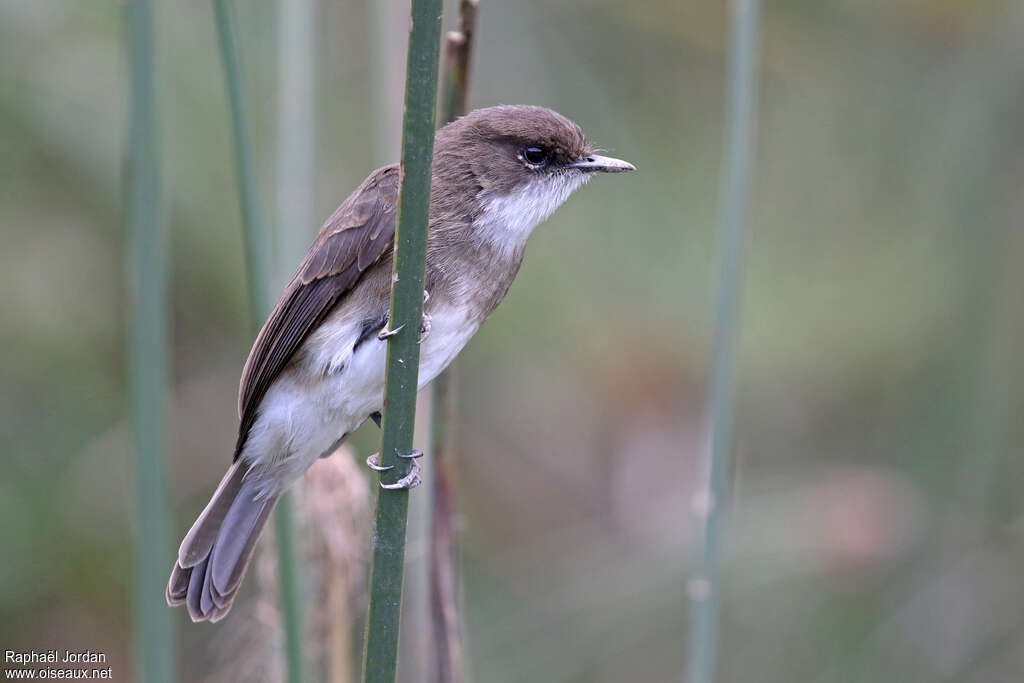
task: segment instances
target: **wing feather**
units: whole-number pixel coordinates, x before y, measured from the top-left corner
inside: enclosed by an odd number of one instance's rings
[[[258,335],[245,366],[240,385],[238,410],[241,421],[234,459],[240,455],[266,392],[309,334],[357,283],[367,269],[393,250],[399,182],[398,166],[388,166],[374,172],[328,219],[302,263]]]

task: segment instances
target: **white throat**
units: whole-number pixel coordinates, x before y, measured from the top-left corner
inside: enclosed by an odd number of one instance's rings
[[[592,175],[588,173],[567,173],[558,175],[542,176],[517,188],[507,195],[498,195],[482,192],[478,197],[484,209],[475,226],[489,242],[508,250],[522,249],[534,228],[549,217],[573,192],[588,181]]]

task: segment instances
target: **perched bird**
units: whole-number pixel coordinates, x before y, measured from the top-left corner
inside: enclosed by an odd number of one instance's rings
[[[169,605],[185,604],[193,621],[219,621],[230,609],[260,533],[280,495],[320,457],[328,455],[369,417],[378,420],[383,398],[394,241],[400,169],[395,164],[374,171],[328,219],[256,339],[242,373],[238,405],[240,424],[233,462],[209,502],[183,540],[166,591]],[[425,279],[424,328],[421,332],[419,387],[434,379],[456,356],[506,294],[518,270],[530,232],[597,172],[634,171],[630,163],[595,154],[577,125],[554,111],[537,106],[498,106],[475,111],[441,128],[435,136]]]

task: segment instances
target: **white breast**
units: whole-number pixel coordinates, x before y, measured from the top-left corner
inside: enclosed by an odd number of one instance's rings
[[[431,314],[431,329],[421,345],[419,384],[421,388],[444,370],[465,346],[479,328],[480,321],[470,319],[468,307],[444,306]]]
[[[359,324],[336,318],[327,320],[307,341],[305,362],[284,371],[269,389],[261,405],[260,414],[250,433],[243,455],[244,460],[258,466],[252,475],[261,478],[261,488],[268,494],[287,487],[344,435],[352,432],[372,413],[381,410],[383,402],[387,342],[371,337],[352,350],[359,333]],[[444,306],[432,311],[430,332],[423,341],[420,350],[419,388],[423,387],[448,366],[478,329],[479,324],[471,321],[464,307]]]
[[[593,174],[579,173],[568,173],[555,175],[542,175],[505,195],[482,193],[478,196],[483,208],[482,215],[476,224],[477,229],[492,243],[509,250],[522,249],[534,228],[549,217],[573,192],[589,180]]]

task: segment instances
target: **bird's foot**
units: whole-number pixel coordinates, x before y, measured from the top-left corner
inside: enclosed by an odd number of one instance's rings
[[[424,309],[422,315],[422,322],[420,330],[420,335],[417,342],[419,345],[426,339],[431,329],[432,320],[430,315],[426,312],[425,308],[430,299],[430,295],[429,291],[425,289],[423,292],[423,299]]]
[[[421,466],[417,463],[413,462],[407,474],[393,484],[388,484],[380,483],[381,489],[392,490],[411,489],[419,485],[422,481],[420,474],[422,470]]]
[[[390,329],[387,325],[379,332],[377,336],[379,340],[385,340],[399,333],[405,326],[404,322],[400,327],[394,329]]]
[[[394,465],[384,466],[380,465],[379,458],[379,453],[373,453],[366,459],[366,463],[369,468],[375,471],[380,472],[387,471],[393,469]]]
[[[420,335],[417,343],[420,344],[424,341],[430,332],[432,323],[432,319],[430,315],[424,312],[422,318],[422,322],[420,330]]]
[[[392,329],[389,327],[390,323],[389,318],[386,318],[385,326],[379,331],[377,336],[379,340],[385,340],[399,333],[405,327],[405,323],[396,328]],[[421,343],[425,339],[431,328],[431,316],[424,311],[422,315],[423,319],[420,330],[420,336],[417,343]],[[425,304],[429,301],[430,295],[428,291],[424,289],[423,296],[424,294],[423,303]]]
[[[393,484],[385,484],[380,481],[380,486],[384,489],[389,490],[410,489],[419,485],[422,481],[420,474],[422,470],[421,466],[415,460],[423,456],[423,451],[416,449],[406,455],[395,450],[396,456],[400,458],[412,459],[411,466],[407,474]],[[366,464],[373,470],[379,472],[389,471],[395,467],[393,465],[385,466],[380,465],[379,457],[379,453],[374,453],[366,459]]]

